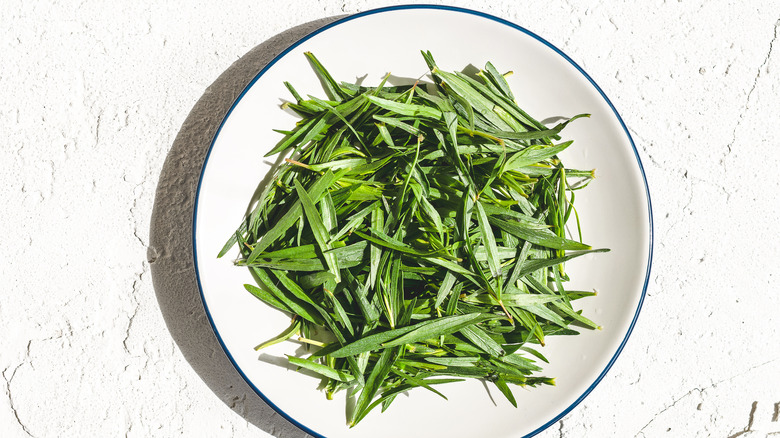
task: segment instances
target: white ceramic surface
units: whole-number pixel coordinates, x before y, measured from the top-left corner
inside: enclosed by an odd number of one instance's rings
[[[596,385],[622,348],[641,305],[651,254],[651,215],[644,177],[630,138],[613,108],[586,75],[564,56],[533,35],[507,23],[478,14],[444,8],[395,8],[348,18],[309,37],[292,48],[263,71],[234,106],[218,134],[204,166],[195,214],[195,257],[203,299],[216,331],[229,356],[251,385],[286,416],[311,433],[329,437],[393,437],[401,435],[463,437],[521,437],[537,432],[570,409]],[[542,351],[550,361],[542,374],[556,377],[557,386],[514,391],[520,408],[514,409],[498,392],[476,381],[448,385],[440,389],[450,398],[448,402],[426,391],[415,391],[398,399],[386,413],[373,412],[355,428],[347,429],[344,394],[329,402],[316,388],[318,380],[284,368],[284,354],[294,354],[298,345],[285,342],[263,351],[263,361],[252,348],[287,327],[290,319],[249,295],[241,285],[253,282],[247,270],[232,265],[236,250],[220,260],[216,255],[245,212],[253,191],[275,160],[262,157],[281,137],[271,129],[290,127],[297,118],[279,108],[279,104],[290,97],[282,82],[291,81],[301,93],[325,96],[302,52],[313,51],[338,81],[364,77],[365,84],[377,83],[387,71],[398,77],[419,77],[428,71],[419,51],[430,49],[442,69],[461,70],[470,64],[480,67],[490,60],[498,69],[515,71],[509,80],[521,107],[540,120],[586,112],[593,117],[572,123],[563,133],[576,143],[561,157],[570,168],[596,168],[597,179],[576,197],[585,241],[596,247],[610,247],[612,252],[583,257],[567,264],[572,279],[570,288],[596,289],[599,295],[576,303],[586,314],[604,327],[599,331],[584,331],[580,336],[551,338]]]

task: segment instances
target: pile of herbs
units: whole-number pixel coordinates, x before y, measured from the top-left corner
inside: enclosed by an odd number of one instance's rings
[[[288,339],[317,346],[307,358],[289,357],[290,364],[322,376],[326,396],[348,388],[359,394],[348,421],[352,427],[377,405],[386,410],[398,394],[419,386],[444,397],[434,386],[470,378],[489,380],[516,406],[510,385],[531,386],[555,383],[551,378],[533,375],[541,369],[532,358],[547,360],[533,345],[544,345],[546,336],[577,333],[571,326],[599,328],[571,306],[573,301],[595,293],[565,289],[565,261],[596,250],[583,243],[574,200],[576,191],[588,185],[594,172],[566,168],[556,156],[572,144],[559,136],[568,121],[548,128],[519,108],[504,76],[489,63],[475,76],[439,70],[430,52],[423,52],[433,83],[386,87],[387,76],[377,88],[335,81],[313,54],[305,53],[328,96],[304,98],[286,82],[295,101],[284,104],[302,118],[268,154],[288,153],[290,157],[277,169],[252,210],[218,256],[226,254],[237,242],[240,254],[236,264],[250,269],[259,286],[247,284],[245,289],[267,304],[291,315],[291,325],[276,337],[258,346],[257,350]],[[577,240],[567,236],[567,221],[576,219]]]

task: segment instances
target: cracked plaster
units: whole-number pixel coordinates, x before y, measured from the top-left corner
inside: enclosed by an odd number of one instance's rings
[[[219,121],[231,97],[265,58],[254,47],[305,22],[395,3],[374,0],[233,2],[229,7],[176,1],[159,4],[148,1],[74,4],[62,1],[27,2],[8,0],[0,13],[0,87],[3,103],[0,113],[0,202],[10,207],[0,218],[0,229],[5,231],[0,258],[0,367],[5,385],[0,395],[0,428],[4,437],[91,436],[303,436],[263,404],[229,367],[207,328],[204,315],[191,296],[161,293],[174,282],[192,285],[193,273],[181,230],[154,222],[153,204],[185,215],[195,179],[185,170],[197,168],[202,157],[184,147],[209,140],[207,127]],[[778,199],[780,59],[776,49],[780,12],[777,1],[531,2],[521,8],[513,1],[453,1],[449,4],[482,10],[524,25],[564,50],[597,81],[621,113],[634,138],[648,176],[655,213],[656,253],[647,300],[631,340],[607,377],[581,405],[539,436],[544,438],[593,436],[762,437],[780,434],[780,350],[777,346],[780,274],[774,262],[780,255],[777,233]],[[181,225],[190,220],[157,212],[156,220]]]

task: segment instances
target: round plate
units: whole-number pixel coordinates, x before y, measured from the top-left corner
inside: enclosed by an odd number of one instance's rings
[[[203,169],[197,195],[194,219],[195,266],[206,312],[228,357],[253,389],[277,411],[313,436],[390,438],[413,431],[415,436],[475,437],[521,437],[536,434],[567,413],[595,387],[617,357],[629,335],[641,307],[649,274],[652,246],[652,222],[649,196],[642,167],[632,140],[615,109],[591,78],[562,52],[529,31],[501,19],[473,11],[440,6],[405,6],[374,10],[344,18],[313,33],[290,47],[259,72],[234,104],[215,137]],[[282,82],[290,81],[301,94],[325,95],[303,53],[312,50],[337,80],[353,81],[363,78],[364,84],[376,84],[388,72],[399,78],[419,78],[428,72],[419,50],[430,50],[443,70],[459,70],[491,61],[499,70],[515,72],[508,79],[520,106],[541,121],[589,112],[593,117],[573,122],[563,133],[575,144],[561,157],[568,167],[596,169],[597,178],[576,197],[585,241],[596,247],[612,248],[610,253],[585,256],[568,263],[572,289],[598,290],[598,296],[576,302],[587,316],[603,326],[602,330],[583,330],[579,336],[550,337],[541,351],[550,361],[542,374],[556,378],[556,386],[514,390],[519,407],[515,410],[500,393],[475,380],[439,387],[449,398],[448,402],[425,390],[415,390],[400,398],[384,413],[374,411],[352,430],[345,423],[345,393],[329,402],[317,388],[319,380],[287,368],[285,354],[295,354],[299,346],[289,341],[256,353],[252,348],[288,327],[290,318],[252,297],[242,286],[253,281],[247,269],[233,266],[237,250],[218,260],[217,254],[244,215],[252,195],[274,161],[262,157],[281,137],[271,129],[289,129],[297,118],[278,106],[290,96]]]

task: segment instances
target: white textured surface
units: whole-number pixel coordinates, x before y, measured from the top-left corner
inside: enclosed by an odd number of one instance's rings
[[[296,25],[396,2],[356,1],[247,1],[221,5],[140,1],[115,4],[5,1],[0,9],[0,189],[2,244],[0,252],[0,385],[0,430],[4,437],[107,436],[302,436],[266,409],[227,365],[191,294],[193,278],[185,216],[210,127],[219,122],[232,98],[275,50],[294,39]],[[485,11],[525,26],[565,51],[594,78],[617,107],[635,139],[647,173],[655,212],[655,259],[647,300],[631,340],[606,378],[582,404],[540,437],[763,437],[780,431],[780,287],[778,223],[780,120],[780,5],[776,1],[562,2],[452,1],[448,3]]]

